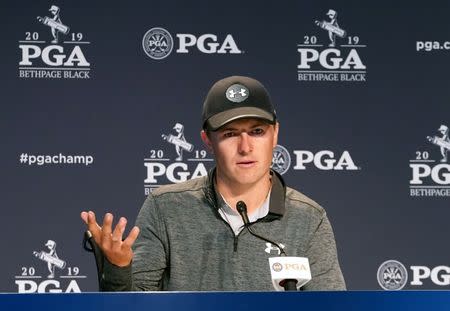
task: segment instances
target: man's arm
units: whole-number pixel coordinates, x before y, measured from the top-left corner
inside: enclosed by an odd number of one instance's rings
[[[304,290],[345,290],[346,286],[339,264],[334,236],[331,225],[327,217],[325,212],[323,212],[322,216],[310,241],[306,254],[309,259],[311,270],[312,280],[303,287]]]
[[[159,237],[165,237],[164,224],[153,196],[150,194],[147,198],[142,207],[137,218],[136,227],[140,228],[139,235],[133,245],[133,254],[132,261],[125,265],[120,266],[113,263],[106,257],[104,264],[100,285],[100,291],[156,291],[162,289],[162,280],[165,269],[167,265],[166,250],[164,245],[167,245],[166,240]]]
[[[128,284],[131,279],[124,274],[129,267],[133,257],[133,252],[131,247],[139,234],[139,228],[134,226],[125,240],[122,239],[125,229],[127,221],[125,218],[121,217],[113,231],[112,229],[113,215],[110,213],[105,214],[102,226],[98,225],[94,212],[91,211],[87,212],[83,211],[80,216],[86,224],[94,239],[104,255],[104,268],[100,282],[100,288],[102,291],[113,290],[129,290]]]
[[[157,202],[152,194],[149,194],[140,211],[136,221],[136,225],[141,228],[141,232],[133,247],[135,253],[132,265],[132,286],[133,290],[139,290],[152,291],[161,290],[163,286],[163,280],[169,258],[168,240],[165,227],[165,223],[161,215]]]

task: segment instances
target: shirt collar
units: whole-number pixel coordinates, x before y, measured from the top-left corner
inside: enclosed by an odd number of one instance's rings
[[[269,213],[270,191],[267,195],[265,200],[260,207],[257,208],[253,213],[249,214],[248,215],[250,222],[253,222],[261,218],[263,218]],[[225,199],[219,192],[218,194],[218,198],[219,208],[221,208],[224,213],[228,215],[239,215],[237,211],[231,207],[227,201]]]
[[[283,216],[285,212],[285,204],[286,188],[285,183],[280,174],[279,174],[273,170],[270,170],[270,174],[272,175],[272,186],[270,194],[269,205],[269,214],[276,216]],[[221,195],[217,192],[215,188],[216,168],[214,168],[209,171],[207,178],[206,177],[205,181],[204,191],[206,199],[217,209],[221,207],[220,203]]]

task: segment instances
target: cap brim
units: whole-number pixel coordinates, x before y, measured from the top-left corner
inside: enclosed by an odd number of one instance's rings
[[[275,123],[275,116],[272,114],[266,111],[256,107],[239,107],[222,112],[215,115],[211,117],[205,122],[206,128],[207,128],[213,131],[217,130],[221,127],[233,121],[244,118],[253,118],[262,119],[270,123]]]

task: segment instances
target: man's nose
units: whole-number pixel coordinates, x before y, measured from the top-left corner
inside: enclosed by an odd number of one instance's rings
[[[240,134],[239,147],[238,145],[239,151],[238,149],[239,153],[247,153],[251,152],[253,148],[252,144],[252,140],[250,136],[245,132],[244,132]]]

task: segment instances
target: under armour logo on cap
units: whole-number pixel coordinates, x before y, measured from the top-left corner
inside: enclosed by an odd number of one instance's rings
[[[227,99],[233,102],[237,102],[238,103],[243,101],[248,98],[249,94],[249,93],[248,89],[244,86],[240,84],[234,84],[228,88],[226,92],[226,95]]]

